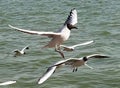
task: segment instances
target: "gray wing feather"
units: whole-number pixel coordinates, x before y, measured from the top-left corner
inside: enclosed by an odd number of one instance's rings
[[[11,25],[7,25],[10,27],[17,30],[18,31],[24,32],[25,33],[38,35],[42,35],[50,37],[56,35],[54,36],[58,36],[62,33],[49,32],[44,32],[34,31],[23,29],[16,27],[15,27]]]
[[[38,80],[38,84],[41,84],[47,80],[55,71],[57,66],[53,66],[55,67],[49,67],[43,76]]]

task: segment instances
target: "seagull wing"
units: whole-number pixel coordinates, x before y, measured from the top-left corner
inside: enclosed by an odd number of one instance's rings
[[[9,81],[1,83],[0,82],[0,86],[13,84],[17,82],[15,81]]]
[[[93,54],[86,57],[89,59],[90,58],[109,58],[109,56],[101,54]]]
[[[70,47],[73,48],[74,48],[78,46],[87,45],[93,43],[93,39],[92,41],[90,41],[83,43],[77,44]]]
[[[18,31],[19,31],[30,34],[41,35],[48,36],[49,37],[58,36],[62,33],[49,32],[44,32],[34,31],[23,29],[16,27],[15,27],[11,25],[7,25],[10,27],[17,30]]]
[[[26,51],[24,50],[30,47],[28,45],[24,47],[21,51],[22,52]]]
[[[74,8],[70,11],[70,15],[69,13],[67,20],[65,21],[64,25],[68,24],[73,25],[77,24],[78,20],[77,22],[77,12],[75,8]]]
[[[52,66],[54,67],[49,67],[43,76],[38,80],[38,84],[41,84],[49,78],[55,71],[57,67],[58,66]]]

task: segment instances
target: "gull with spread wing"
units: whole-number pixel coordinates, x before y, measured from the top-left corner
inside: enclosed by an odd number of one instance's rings
[[[61,53],[59,51],[61,50],[59,49],[61,44],[65,41],[68,40],[69,36],[70,38],[71,29],[77,29],[77,27],[75,26],[77,23],[77,12],[75,8],[73,8],[70,12],[70,14],[69,14],[67,19],[64,24],[62,28],[61,28],[56,32],[49,32],[35,31],[23,29],[15,27],[11,25],[8,26],[10,27],[17,30],[25,33],[38,35],[49,36],[47,37],[52,38],[50,42],[46,45],[43,47],[46,48],[46,47],[51,48],[56,47],[57,44],[57,49],[58,47],[57,52]]]
[[[19,50],[17,49],[13,51],[15,52],[14,57],[19,56],[27,53],[25,53],[25,50],[30,48],[29,47],[29,46],[25,46],[22,50]]]
[[[92,41],[89,41],[84,43],[76,44],[72,46],[61,45],[59,46],[63,47],[63,51],[72,51],[76,48],[75,47],[86,45],[93,43],[93,39]]]
[[[71,58],[64,60],[59,61],[53,65],[48,68],[44,75],[40,78],[39,77],[38,84],[41,84],[45,81],[55,72],[57,68],[61,67],[63,65],[69,65],[73,68],[73,72],[77,71],[77,68],[83,65],[84,65],[92,69],[93,69],[93,68],[87,65],[87,61],[91,58],[110,58],[108,56],[100,54],[94,54],[86,56],[79,58]]]

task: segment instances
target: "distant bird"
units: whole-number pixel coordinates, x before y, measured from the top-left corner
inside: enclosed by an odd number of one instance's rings
[[[39,78],[38,83],[39,84],[41,84],[45,81],[55,72],[57,68],[61,67],[63,65],[69,65],[73,68],[73,72],[77,71],[78,67],[82,66],[83,65],[84,65],[92,69],[93,69],[93,68],[87,65],[87,61],[91,58],[108,58],[108,56],[100,54],[93,54],[91,55],[79,58],[71,58],[64,60],[59,61],[53,65],[48,68],[46,72],[45,72],[41,78]]]
[[[13,84],[17,82],[15,81],[8,81],[0,83],[0,86],[3,86]]]
[[[29,46],[25,46],[22,50],[19,50],[17,49],[12,52],[15,52],[14,57],[19,56],[27,53],[24,51],[27,49],[29,49]]]
[[[61,51],[60,50],[60,46],[64,41],[68,40],[69,37],[71,32],[71,29],[77,29],[77,27],[75,26],[77,23],[77,12],[75,8],[73,8],[70,12],[70,14],[69,14],[67,19],[64,24],[62,28],[61,28],[56,32],[45,32],[41,31],[43,32],[39,31],[34,31],[22,29],[15,27],[11,25],[8,26],[10,27],[17,30],[25,33],[38,35],[49,36],[47,37],[52,38],[50,42],[42,48],[47,48],[45,47],[51,48],[56,47],[56,44],[58,48],[57,52],[59,50],[60,53]]]
[[[72,51],[76,48],[74,47],[86,45],[93,43],[93,39],[92,41],[90,41],[83,43],[77,44],[72,46],[60,45],[60,46],[64,48],[63,51]]]

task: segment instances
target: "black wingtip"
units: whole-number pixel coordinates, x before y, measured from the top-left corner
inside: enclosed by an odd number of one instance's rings
[[[29,49],[29,47],[26,47],[26,49]]]
[[[103,55],[99,56],[100,55],[94,57],[97,58],[109,58],[111,57]]]

